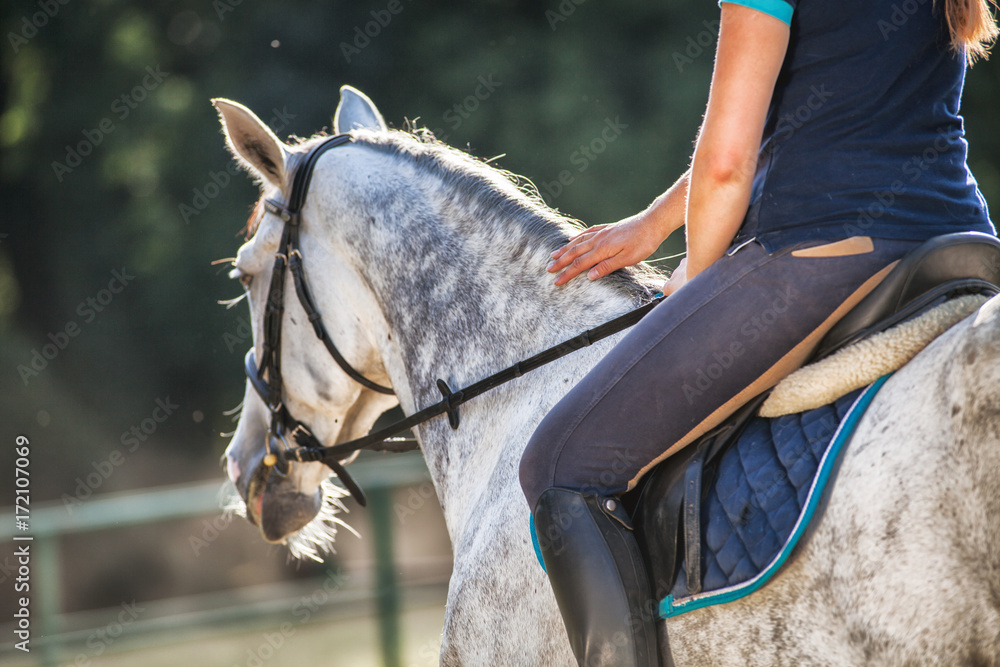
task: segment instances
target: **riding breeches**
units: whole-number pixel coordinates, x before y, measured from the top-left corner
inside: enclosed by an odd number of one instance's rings
[[[557,487],[603,495],[617,495],[632,489],[650,468],[721,423],[738,408],[805,363],[829,328],[879,283],[897,261],[920,242],[856,237],[836,242],[810,241],[769,253],[756,241],[732,250],[647,314],[543,419],[528,444],[520,465],[520,482],[531,509],[546,488]]]

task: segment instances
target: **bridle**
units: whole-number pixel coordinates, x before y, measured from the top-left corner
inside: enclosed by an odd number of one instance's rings
[[[314,146],[294,169],[291,192],[286,205],[273,199],[264,199],[264,210],[279,217],[285,223],[275,257],[264,314],[262,356],[258,365],[253,347],[245,354],[245,372],[252,386],[268,407],[271,418],[266,440],[267,452],[262,462],[281,476],[287,473],[289,462],[323,462],[338,476],[351,494],[362,506],[366,504],[364,493],[339,461],[362,449],[384,449],[400,452],[417,446],[410,440],[384,445],[394,436],[442,414],[447,414],[452,429],[459,427],[458,406],[489,390],[559,358],[632,326],[665,297],[657,295],[648,303],[605,324],[589,330],[462,389],[453,392],[444,380],[437,379],[437,387],[443,396],[442,400],[376,432],[338,445],[324,446],[315,436],[309,427],[292,416],[284,403],[280,356],[286,273],[290,271],[297,296],[317,335],[340,368],[352,379],[372,391],[392,396],[393,390],[369,380],[350,365],[336,347],[322,321],[304,274],[303,257],[299,244],[301,213],[315,167],[321,155],[331,149],[352,142],[351,135],[337,134]],[[274,452],[271,447],[272,439],[281,442],[281,448]],[[289,446],[289,438],[298,446]]]
[[[379,393],[393,395],[392,389],[368,380],[349,364],[337,348],[324,325],[305,277],[299,239],[301,212],[316,163],[324,152],[352,141],[350,135],[339,134],[325,140],[313,148],[295,170],[291,192],[287,205],[272,199],[264,199],[265,210],[279,217],[284,223],[281,239],[275,257],[264,314],[262,357],[258,366],[253,346],[245,356],[245,371],[252,385],[268,407],[271,417],[266,443],[267,451],[263,462],[280,474],[286,474],[288,459],[305,460],[294,454],[302,448],[313,449],[323,447],[307,426],[292,416],[284,403],[280,356],[286,272],[290,271],[297,296],[315,332],[335,361],[348,376],[365,387]],[[333,470],[360,504],[365,505],[364,494],[339,460],[326,460],[326,464]],[[279,454],[271,450],[272,440],[280,441],[283,446]],[[292,438],[300,447],[289,447],[288,438]]]

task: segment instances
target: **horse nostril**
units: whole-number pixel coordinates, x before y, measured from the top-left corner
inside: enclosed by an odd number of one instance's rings
[[[254,509],[257,518],[262,517],[263,509],[264,494],[263,492],[258,495],[254,501]]]

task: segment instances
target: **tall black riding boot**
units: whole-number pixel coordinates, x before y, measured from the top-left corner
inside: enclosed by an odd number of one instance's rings
[[[627,513],[617,498],[588,495],[561,488],[548,488],[540,497],[533,514],[544,563],[576,657],[581,666],[647,667],[659,665],[659,660],[651,589]]]

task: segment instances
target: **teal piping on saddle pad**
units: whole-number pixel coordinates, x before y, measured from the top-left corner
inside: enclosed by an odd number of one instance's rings
[[[533,517],[533,515],[529,515],[529,525],[531,536],[532,545],[538,562],[543,570],[547,573],[546,567],[542,555]]]
[[[817,474],[798,520],[785,544],[775,558],[755,577],[734,586],[676,599],[670,594],[659,602],[659,617],[665,619],[709,606],[730,602],[746,596],[760,589],[780,570],[811,521],[823,495],[841,451],[850,439],[858,423],[879,390],[891,374],[887,374],[873,383],[858,397],[845,416],[833,437],[819,465]]]

